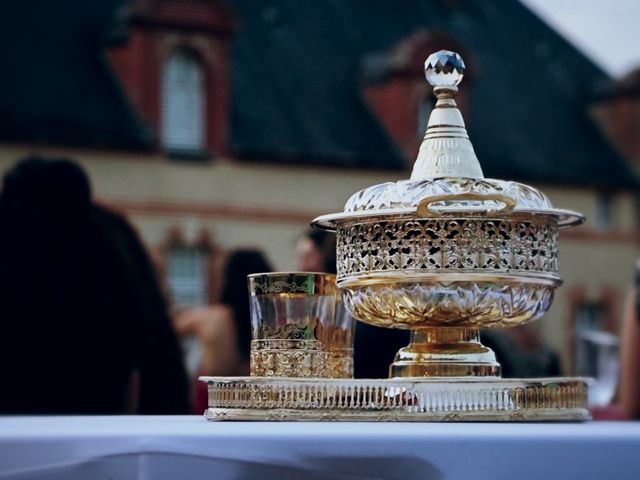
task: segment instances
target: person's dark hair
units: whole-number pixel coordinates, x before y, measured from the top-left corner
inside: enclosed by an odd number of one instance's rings
[[[138,413],[186,413],[188,409],[188,381],[182,364],[180,351],[148,257],[134,230],[120,215],[92,203],[89,180],[81,167],[68,160],[31,157],[21,161],[5,175],[0,200],[0,299],[2,330],[0,338],[0,376],[3,380],[3,393],[0,397],[0,413],[125,413],[133,407],[127,396],[134,371],[138,371]],[[41,391],[48,392],[43,402]]]
[[[251,333],[250,310],[250,301],[248,287],[247,276],[254,273],[272,272],[272,268],[262,252],[258,250],[244,249],[232,252],[227,259],[224,269],[224,278],[221,298],[221,302],[232,309],[237,332],[237,342],[238,349],[244,359],[249,359]]]
[[[308,229],[303,235],[303,237],[309,238],[321,253],[324,260],[324,272],[336,274],[336,233],[325,230],[313,229]]]
[[[635,270],[634,281],[635,302],[636,318],[639,323],[640,321],[640,260],[638,260],[636,264]]]
[[[87,215],[91,202],[91,188],[87,177],[81,167],[74,163],[65,159],[51,159],[47,160],[36,156],[26,158],[19,162],[4,176],[1,200],[3,210],[19,219],[31,221],[40,219],[58,221],[70,218],[77,220],[78,216]]]

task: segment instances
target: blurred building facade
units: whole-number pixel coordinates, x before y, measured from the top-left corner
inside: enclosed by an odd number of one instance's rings
[[[637,176],[622,157],[638,160],[638,131],[623,134],[633,114],[620,114],[616,95],[595,95],[614,87],[604,72],[517,1],[449,1],[435,0],[344,2],[173,0],[119,0],[43,2],[28,0],[2,9],[0,32],[11,41],[0,42],[0,58],[5,69],[0,97],[0,167],[5,171],[17,158],[33,153],[70,157],[80,162],[90,173],[97,199],[127,214],[154,255],[175,304],[188,305],[213,301],[217,286],[216,263],[225,249],[241,246],[263,247],[279,270],[293,269],[295,239],[317,214],[340,211],[351,194],[371,184],[407,178],[433,104],[421,68],[427,53],[443,48],[460,52],[468,66],[459,101],[475,149],[486,176],[530,183],[549,195],[555,206],[584,212],[589,223],[561,235],[561,272],[566,284],[558,292],[551,311],[538,323],[547,341],[562,353],[567,372],[575,368],[579,329],[617,330],[622,303],[638,253]]]

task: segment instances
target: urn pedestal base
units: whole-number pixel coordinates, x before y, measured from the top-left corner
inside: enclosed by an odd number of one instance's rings
[[[399,351],[389,369],[389,378],[424,377],[500,377],[501,369],[493,351],[481,344],[478,330],[459,328],[442,328],[435,327],[412,330],[410,344]]]

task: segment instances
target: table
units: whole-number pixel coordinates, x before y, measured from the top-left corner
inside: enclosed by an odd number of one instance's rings
[[[197,416],[149,416],[79,417],[0,417],[0,479],[119,479],[289,479],[400,479],[404,480],[487,479],[640,479],[640,423],[602,422],[574,424],[298,423],[274,423],[208,422]]]

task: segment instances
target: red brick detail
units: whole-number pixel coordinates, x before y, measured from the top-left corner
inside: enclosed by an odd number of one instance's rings
[[[593,107],[592,112],[606,135],[622,156],[634,163],[636,169],[640,169],[640,137],[638,133],[640,129],[640,68],[637,68],[620,80],[612,92]]]
[[[235,28],[235,20],[230,10],[223,1],[211,0],[162,0],[154,2],[148,1],[139,1],[132,9],[132,17],[135,23],[142,24],[150,24],[171,29],[177,28],[187,31],[193,31],[198,30],[206,32],[213,32],[219,34],[231,34]]]
[[[419,108],[429,91],[427,84],[414,77],[400,76],[379,84],[365,86],[362,93],[366,102],[391,137],[402,151],[407,159],[413,161],[417,154],[421,139],[417,133]]]
[[[127,44],[109,50],[108,54],[112,67],[117,75],[133,106],[141,117],[154,131],[158,131],[160,119],[160,81],[161,73],[159,59],[156,53],[157,35],[153,30],[135,28],[130,31],[130,35]]]
[[[193,203],[180,203],[157,201],[146,201],[107,199],[99,199],[98,203],[122,212],[128,215],[134,214],[152,216],[170,216],[183,215],[219,218],[265,223],[286,223],[298,225],[308,225],[311,220],[325,212],[308,212],[292,210],[234,206],[228,205]]]
[[[424,136],[424,132],[418,132],[420,107],[423,101],[431,101],[435,106],[435,99],[431,95],[431,89],[424,78],[414,78],[407,76],[397,76],[382,83],[368,85],[362,88],[362,94],[368,106],[375,114],[382,125],[404,154],[410,166],[413,164]],[[456,99],[458,106],[464,117],[468,101],[468,96],[463,89]]]

